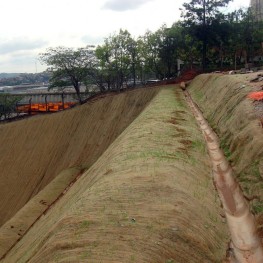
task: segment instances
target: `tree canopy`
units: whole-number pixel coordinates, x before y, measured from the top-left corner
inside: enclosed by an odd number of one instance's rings
[[[85,83],[94,78],[94,70],[96,67],[98,62],[94,52],[94,46],[88,46],[84,48],[72,49],[74,48],[60,47],[50,48],[44,53],[40,54],[40,60],[44,63],[50,66],[49,70],[52,74],[50,81],[50,87],[64,87],[72,84],[76,91],[77,96],[80,103],[82,102],[80,91],[80,87],[81,83]]]
[[[80,85],[91,83],[97,85],[101,91],[108,90],[119,90],[125,87],[133,87],[138,83],[144,84],[151,79],[176,78],[180,72],[182,63],[184,68],[202,67],[204,71],[225,68],[236,68],[253,61],[256,65],[263,65],[263,51],[261,45],[263,41],[263,22],[254,19],[251,10],[237,10],[230,13],[222,12],[222,8],[233,0],[190,0],[183,4],[181,20],[176,22],[170,27],[164,24],[154,32],[148,30],[145,34],[135,38],[126,30],[122,29],[106,38],[103,43],[96,47],[91,46],[76,49],[61,47],[51,48],[45,53],[40,55],[40,59],[49,66],[52,74],[50,81],[51,87],[55,86],[62,87],[69,85],[73,85],[81,103]]]
[[[97,47],[96,52],[97,57],[100,63],[99,71],[102,77],[104,75],[104,80],[107,86],[107,89],[116,89],[118,90],[122,88],[124,83],[132,79],[135,83],[136,75],[136,68],[138,61],[138,51],[137,42],[133,39],[128,31],[120,29],[119,34],[114,34],[105,39],[104,44]]]
[[[12,115],[16,114],[16,108],[17,104],[22,98],[22,96],[15,96],[7,93],[5,94],[0,94],[0,120],[5,120],[11,117],[12,117]]]
[[[222,14],[219,9],[219,8],[227,5],[231,0],[192,0],[188,3],[184,3],[183,6],[184,8],[182,14],[186,26],[191,26],[195,32],[195,34],[200,41],[202,41],[202,61],[203,71],[206,67],[207,51],[207,43],[209,38],[212,34],[211,26],[216,20],[220,20],[222,18]]]

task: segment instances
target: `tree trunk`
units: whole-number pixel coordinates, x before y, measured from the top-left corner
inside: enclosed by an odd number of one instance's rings
[[[74,86],[77,96],[79,103],[82,104],[82,101],[80,91],[79,83],[75,84]]]
[[[206,27],[206,0],[203,0],[203,25],[202,23],[203,31],[203,40],[202,57],[202,68],[203,72],[205,71],[206,67],[206,58],[207,48],[207,44]]]
[[[132,63],[133,79],[133,87],[137,86],[136,85],[136,77],[135,66],[135,62]]]
[[[220,69],[224,68],[223,67],[223,61],[224,55],[223,57],[223,52],[222,41],[220,44]]]

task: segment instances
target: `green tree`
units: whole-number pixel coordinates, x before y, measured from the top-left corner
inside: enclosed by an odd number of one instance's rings
[[[92,81],[96,83],[96,73],[97,60],[94,51],[93,46],[86,46],[88,47],[75,49],[71,48],[61,47],[50,48],[44,53],[40,54],[40,60],[44,63],[51,67],[48,69],[51,73],[50,83],[50,87],[64,87],[69,85],[73,85],[77,95],[79,102],[82,103],[82,100],[80,92],[80,85]]]
[[[147,31],[141,38],[144,44],[143,49],[142,55],[144,60],[144,64],[145,72],[150,78],[154,74],[155,78],[162,79],[165,75],[165,74],[164,70],[161,64],[161,60],[160,53],[164,47],[165,46],[162,46],[164,38],[164,32],[166,28],[166,25],[163,25],[160,29],[155,32]]]
[[[246,52],[246,48],[244,32],[244,25],[243,20],[245,15],[245,11],[241,9],[239,9],[226,15],[226,22],[224,25],[224,30],[228,29],[228,30],[225,34],[226,39],[224,51],[225,49],[225,54],[226,60],[228,60],[230,64],[234,66],[235,70],[237,66],[236,65],[241,64],[242,56],[247,53]]]
[[[104,80],[107,85],[107,89],[113,89],[120,90],[128,79],[133,78],[134,82],[136,77],[137,49],[137,44],[128,31],[120,29],[119,33],[111,36],[105,39],[104,44],[97,47],[96,51],[96,55],[99,61],[99,70],[102,82],[104,78]]]
[[[109,43],[107,39],[105,39],[104,45],[98,46],[96,49],[95,53],[98,59],[99,63],[98,76],[99,74],[100,84],[101,90],[110,90],[112,86],[113,80],[114,82],[114,77],[112,73],[114,69],[113,68],[110,57],[111,55],[111,48]]]
[[[241,9],[230,13],[227,16],[227,23],[224,24],[224,31],[228,27],[228,31],[224,34],[227,39],[226,44],[226,53],[229,59],[235,67],[243,63],[254,62],[254,59],[256,59],[263,55],[261,44],[263,40],[263,22],[257,21],[254,18],[250,8],[246,10]],[[259,61],[255,61],[256,63],[260,63]]]
[[[254,58],[259,55],[263,56],[262,55],[261,43],[263,42],[263,22],[261,21],[256,20],[251,8],[248,8],[247,12],[243,13],[243,19],[241,23],[243,31],[243,38],[245,41],[245,46],[247,55],[246,62],[254,62]]]
[[[134,52],[135,57],[134,61],[135,65],[135,71],[136,79],[137,79],[142,83],[144,83],[146,78],[146,74],[145,59],[145,44],[142,37],[141,36],[136,40],[135,45],[135,54]]]
[[[177,24],[172,27],[176,26],[178,42],[178,56],[183,62],[184,60],[184,64],[192,69],[194,64],[194,62],[196,62],[200,61],[200,52],[202,45],[198,38],[197,39],[193,33],[192,35],[191,29],[187,27],[183,27],[181,24]]]
[[[177,72],[177,61],[178,57],[180,36],[178,33],[178,27],[176,26],[169,28],[163,26],[160,30],[159,28],[160,34],[159,32],[160,38],[160,49],[159,53],[160,59],[160,63],[161,67],[163,70],[164,77],[167,78],[175,77]]]
[[[226,6],[231,0],[192,0],[188,3],[184,3],[183,8],[182,17],[184,18],[185,26],[195,28],[195,33],[198,39],[202,41],[202,65],[204,71],[206,67],[207,51],[207,45],[209,37],[211,34],[211,25],[214,20],[220,15],[220,7]]]
[[[130,57],[130,68],[131,78],[133,82],[133,87],[135,87],[136,83],[137,76],[136,78],[136,76],[137,66],[139,62],[138,59],[138,47],[137,43],[134,39],[130,39],[130,40],[127,46],[127,49],[129,53]]]
[[[0,94],[0,120],[4,120],[9,118],[14,114],[16,113],[16,107],[17,103],[23,98],[20,96],[16,96],[8,94]]]

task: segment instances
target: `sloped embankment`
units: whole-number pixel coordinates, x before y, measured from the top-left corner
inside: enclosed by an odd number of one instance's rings
[[[78,168],[79,172],[75,172],[75,177],[80,172],[90,167],[97,159],[117,137],[138,115],[155,95],[158,89],[151,89],[146,91],[142,89],[103,98],[93,103],[86,104],[68,111],[46,116],[38,116],[28,119],[7,124],[0,125],[0,139],[1,151],[0,166],[1,170],[0,177],[0,226],[8,220],[36,194],[47,185],[59,174],[64,170],[73,167]],[[65,181],[65,189],[69,182]],[[74,180],[69,176],[67,180]]]
[[[231,75],[209,74],[197,76],[188,88],[194,100],[202,110],[204,115],[220,138],[221,146],[234,169],[234,173],[245,193],[249,197],[256,197],[252,202],[252,208],[254,213],[258,215],[263,214],[263,133],[261,120],[263,119],[263,102],[255,103],[245,97],[249,92],[261,89],[258,83],[256,87],[248,81],[256,76],[252,74],[246,75]],[[261,224],[263,225],[263,215],[262,220]]]
[[[186,104],[182,93],[179,89],[174,87],[161,90],[149,105],[111,145],[90,169],[84,173],[68,191],[46,214],[42,216],[30,230],[8,254],[3,262],[150,262],[190,262],[194,263],[207,262],[220,262],[225,255],[226,233],[226,227],[219,214],[219,203],[215,194],[210,176],[211,169],[203,138],[192,114]]]

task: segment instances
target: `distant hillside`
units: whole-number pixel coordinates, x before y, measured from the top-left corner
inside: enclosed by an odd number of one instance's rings
[[[16,77],[20,75],[20,73],[0,73],[0,79],[2,79],[7,78],[5,79],[9,78],[13,78]]]
[[[11,86],[24,84],[28,84],[43,83],[43,82],[47,83],[49,80],[50,74],[46,72],[43,72],[39,73],[0,73],[0,86]]]

